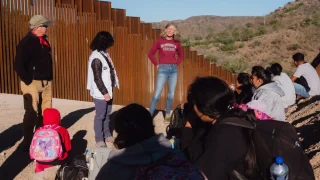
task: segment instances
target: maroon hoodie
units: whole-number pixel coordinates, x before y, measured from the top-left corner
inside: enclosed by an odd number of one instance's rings
[[[163,64],[174,64],[179,65],[181,62],[183,58],[183,56],[181,44],[180,42],[173,40],[168,40],[163,38],[159,38],[155,43],[148,53],[148,57],[154,65]],[[155,55],[156,51],[158,51],[159,59],[159,63],[158,63],[156,58]]]
[[[61,139],[62,146],[63,146],[65,151],[63,153],[62,157],[57,160],[64,160],[68,157],[68,153],[71,149],[71,142],[69,134],[66,128],[62,127],[60,124],[60,114],[58,110],[54,108],[48,108],[44,110],[43,115],[43,122],[44,126],[47,125],[49,125],[60,126],[59,128],[56,129],[60,135]],[[40,172],[47,168],[52,167],[52,165],[46,164],[41,164],[37,162],[36,163],[35,173]]]

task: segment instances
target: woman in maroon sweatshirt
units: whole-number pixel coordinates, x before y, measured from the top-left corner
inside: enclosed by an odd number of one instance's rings
[[[155,93],[152,100],[150,107],[150,111],[151,115],[153,115],[158,101],[160,97],[161,93],[166,82],[168,79],[168,94],[166,104],[166,112],[165,121],[170,121],[170,112],[172,107],[172,103],[174,96],[175,89],[177,81],[177,76],[178,72],[177,67],[181,62],[183,58],[179,32],[178,31],[175,25],[170,23],[165,26],[164,30],[161,34],[159,39],[158,39],[150,50],[148,56],[151,61],[157,68],[158,72],[156,85],[155,89]],[[158,62],[155,56],[156,51],[158,51],[159,56],[159,60]]]

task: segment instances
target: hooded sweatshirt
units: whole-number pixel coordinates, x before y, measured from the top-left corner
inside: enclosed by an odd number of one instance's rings
[[[285,94],[282,98],[283,104],[284,104],[284,108],[287,108],[295,103],[296,99],[296,96],[294,86],[289,76],[285,73],[281,72],[281,74],[273,77],[273,81],[277,83],[280,88],[285,92]]]
[[[120,149],[114,149],[110,152],[107,163],[102,167],[99,173],[96,178],[96,180],[111,179],[125,180],[128,179],[134,179],[137,167],[150,164],[162,158],[170,152],[176,152],[176,150],[172,149],[172,145],[170,141],[165,138],[163,134],[159,134],[141,142],[127,148]]]
[[[43,115],[43,122],[44,126],[49,125],[53,125],[53,127],[61,125],[60,124],[60,114],[58,110],[53,108],[48,108],[44,110]],[[60,126],[60,127],[56,129],[59,134],[61,138],[61,142],[64,150],[63,154],[61,158],[58,158],[58,161],[62,161],[64,160],[68,157],[68,153],[71,149],[71,142],[69,134],[66,128]],[[36,165],[35,172],[40,172],[47,168],[52,167],[55,162],[51,164],[49,163],[42,163],[36,162]]]
[[[259,87],[254,93],[252,100],[257,100],[262,101],[265,105],[266,107],[264,112],[276,120],[283,121],[285,121],[285,115],[284,106],[281,98],[285,95],[284,91],[274,82],[273,82],[266,84]]]

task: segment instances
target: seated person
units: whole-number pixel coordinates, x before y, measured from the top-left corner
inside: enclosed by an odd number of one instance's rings
[[[273,74],[272,81],[276,82],[281,89],[285,92],[285,95],[281,97],[283,102],[284,108],[287,108],[295,103],[296,97],[295,90],[292,82],[290,78],[286,73],[282,72],[282,66],[278,63],[274,63],[267,69]]]
[[[189,87],[188,94],[188,104],[190,101],[193,105],[193,110],[198,118],[192,120],[188,120],[182,133],[180,141],[182,150],[186,153],[187,157],[197,164],[208,179],[217,180],[231,180],[238,179],[234,177],[233,170],[234,170],[250,179],[256,179],[257,169],[256,158],[252,138],[252,129],[244,128],[237,126],[221,123],[224,121],[231,118],[239,120],[252,125],[256,119],[252,110],[244,111],[236,107],[232,107],[235,101],[234,94],[227,84],[223,81],[215,77],[201,77],[196,79]],[[199,121],[206,124],[206,128],[204,130],[193,125],[197,122],[192,121]]]
[[[140,179],[170,179],[174,178],[179,179],[205,179],[205,177],[197,166],[188,161],[180,151],[172,148],[171,142],[162,134],[155,135],[153,121],[151,115],[147,109],[140,105],[136,104],[131,104],[118,111],[115,117],[115,130],[117,133],[114,144],[117,149],[111,150],[106,164],[101,169],[96,178],[96,180],[111,179],[123,180]]]
[[[42,162],[36,161],[35,170],[35,174],[34,178],[35,180],[40,179],[54,179],[57,171],[60,166],[64,164],[66,160],[71,149],[71,142],[69,134],[66,128],[60,126],[60,112],[56,109],[52,108],[48,108],[44,110],[43,115],[43,122],[44,126],[37,129],[36,131],[42,128],[50,127],[58,132],[61,139],[61,144],[63,151],[62,156],[57,159],[51,162]]]
[[[312,65],[304,60],[304,54],[300,53],[295,53],[292,57],[297,68],[296,72],[294,74],[291,78],[292,81],[297,95],[297,99],[303,98],[307,98],[310,96],[320,95],[320,80],[318,74]],[[295,81],[298,80],[298,77],[300,80],[300,84]],[[310,90],[307,90],[309,86]]]
[[[272,82],[271,77],[271,73],[267,70],[260,66],[256,66],[252,67],[252,83],[256,90],[253,95],[252,100],[258,100],[264,103],[266,108],[264,112],[276,120],[283,121],[285,121],[285,111],[283,103],[281,98],[285,95],[284,91],[280,88],[276,82]]]
[[[236,80],[235,88],[231,88],[233,91],[234,89],[236,103],[239,104],[245,104],[251,101],[253,95],[252,86],[250,82],[250,75],[247,73],[239,73],[237,77],[237,82]]]

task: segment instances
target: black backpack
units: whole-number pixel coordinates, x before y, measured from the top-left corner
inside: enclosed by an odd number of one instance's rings
[[[185,125],[186,122],[185,121],[183,115],[183,109],[181,108],[181,104],[179,104],[173,111],[173,112],[170,118],[170,122],[166,129],[167,137],[168,138],[170,139],[173,136],[177,137],[175,138],[180,138],[181,136],[181,130]]]
[[[80,155],[80,156],[75,157],[70,160],[67,162],[62,166],[61,166],[57,172],[57,174],[55,180],[79,180],[88,179],[89,171],[88,167],[86,163],[86,160],[84,155]]]
[[[280,156],[284,159],[284,163],[289,167],[289,180],[315,180],[314,173],[311,165],[308,158],[300,144],[299,139],[296,132],[294,127],[290,123],[273,120],[268,120],[258,121],[252,126],[248,125],[248,122],[244,122],[247,120],[236,118],[226,118],[219,123],[223,124],[227,124],[241,127],[246,128],[250,128],[254,129],[253,138],[254,143],[257,157],[257,162],[259,170],[260,170],[261,178],[265,180],[270,180],[270,173],[269,169],[274,160],[276,156]]]

